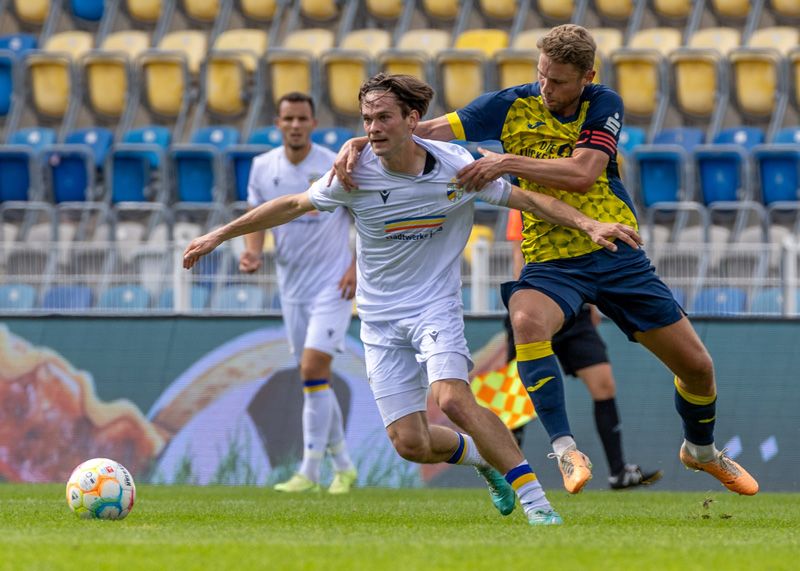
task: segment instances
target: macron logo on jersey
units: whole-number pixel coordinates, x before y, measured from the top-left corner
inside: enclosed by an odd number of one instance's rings
[[[604,128],[610,132],[615,136],[617,136],[622,126],[619,120],[620,118],[618,113],[615,113],[613,116],[609,116],[606,121]]]
[[[382,191],[378,191],[384,204],[386,204],[390,194],[390,191],[386,190]]]

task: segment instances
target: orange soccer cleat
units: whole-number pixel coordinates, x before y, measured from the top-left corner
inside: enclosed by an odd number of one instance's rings
[[[758,483],[748,472],[737,463],[726,455],[724,450],[718,452],[714,459],[707,462],[700,462],[691,455],[685,445],[681,447],[679,456],[681,461],[687,469],[706,472],[720,481],[727,489],[742,495],[755,495],[759,489]]]

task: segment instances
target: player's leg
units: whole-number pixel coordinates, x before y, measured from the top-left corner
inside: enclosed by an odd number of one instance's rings
[[[707,472],[721,481],[726,488],[739,494],[754,495],[758,490],[758,483],[745,469],[717,449],[714,444],[714,428],[716,417],[716,388],[712,359],[686,316],[673,324],[635,334],[636,339],[658,357],[675,375],[675,406],[683,421],[684,441],[680,453],[681,462],[689,468]]]
[[[577,377],[585,384],[593,400],[593,408],[595,425],[603,446],[609,469],[609,484],[614,489],[623,489],[652,483],[660,479],[662,475],[661,471],[643,470],[639,465],[626,463],[623,454],[621,424],[616,403],[616,386],[606,347],[593,321],[593,309],[585,305],[571,326],[555,335],[553,339],[553,348],[565,374]]]
[[[571,493],[579,493],[591,478],[591,463],[585,455],[578,451],[568,421],[565,404],[563,378],[551,341],[554,333],[560,329],[564,321],[564,312],[558,303],[540,291],[529,289],[517,289],[510,297],[508,304],[516,345],[518,373],[530,396],[537,414],[549,436],[562,473],[565,488]]]
[[[305,379],[331,379],[331,367],[333,355],[344,350],[344,343],[352,312],[352,302],[342,298],[337,287],[327,287],[319,292],[310,307],[310,314],[305,343],[304,355],[311,350],[311,356],[316,360],[321,354],[327,357],[326,363],[319,362],[323,367],[317,368],[312,362],[305,372],[301,364],[301,376]],[[319,419],[319,437],[325,440],[324,447],[331,456],[335,474],[328,491],[334,494],[347,493],[357,479],[357,473],[349,455],[345,440],[345,434],[342,415],[339,403],[333,390],[328,390],[326,403],[319,403],[321,408],[325,404],[324,413]],[[324,416],[328,417],[327,432],[322,424],[325,420]]]

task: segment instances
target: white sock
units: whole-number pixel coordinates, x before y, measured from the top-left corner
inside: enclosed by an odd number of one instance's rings
[[[719,452],[713,443],[709,445],[697,445],[685,440],[683,441],[692,457],[701,462],[708,462],[714,459]]]
[[[514,489],[526,514],[534,510],[542,509],[547,510],[552,508],[538,479],[531,469],[527,461],[522,461],[518,466],[511,470],[505,475],[506,479]]]
[[[483,458],[478,450],[472,437],[467,434],[457,432],[456,434],[460,437],[459,445],[451,458],[445,462],[452,464],[469,465],[479,467],[488,467],[488,463]]]
[[[556,439],[552,442],[552,447],[555,454],[560,457],[562,455],[567,451],[571,449],[577,449],[576,442],[572,436],[563,436]]]
[[[343,424],[343,418],[340,406],[335,394],[332,390],[332,410],[330,427],[328,439],[328,451],[331,455],[335,471],[340,472],[350,470],[354,468],[346,446],[345,435]]]
[[[327,446],[332,413],[332,400],[334,396],[327,379],[304,380],[304,402],[302,416],[303,439],[304,447],[302,462],[298,472],[310,480],[319,483],[321,466]]]

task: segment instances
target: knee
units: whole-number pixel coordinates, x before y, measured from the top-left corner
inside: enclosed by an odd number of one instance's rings
[[[543,317],[538,313],[531,312],[526,308],[515,308],[510,314],[510,318],[513,332],[517,343],[524,342],[528,343],[531,342],[549,340],[552,336]]]
[[[397,453],[406,460],[417,463],[424,463],[429,455],[430,446],[426,439],[419,435],[397,435],[391,435],[392,443]]]
[[[468,427],[470,419],[475,417],[471,412],[470,402],[460,395],[447,394],[442,396],[437,403],[442,412],[453,422],[457,425],[465,429]],[[477,407],[473,400],[472,404]]]

